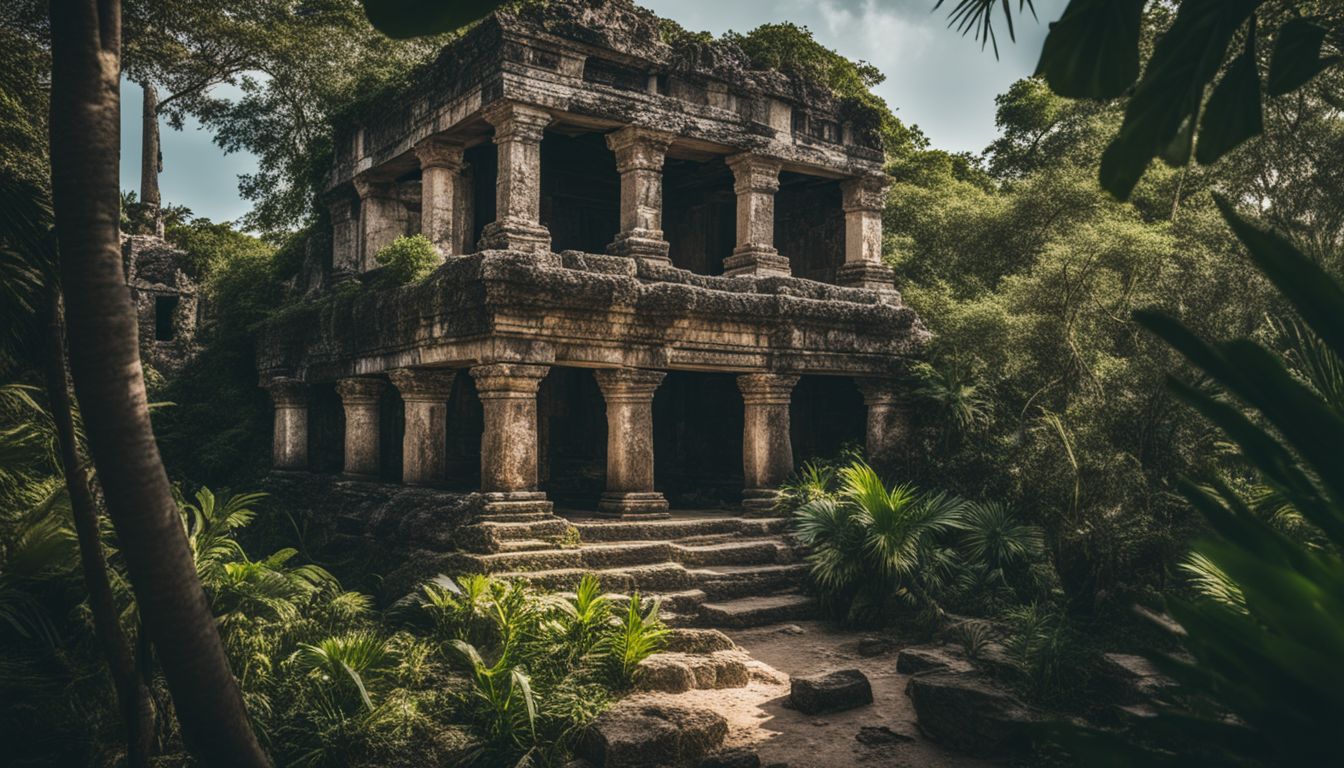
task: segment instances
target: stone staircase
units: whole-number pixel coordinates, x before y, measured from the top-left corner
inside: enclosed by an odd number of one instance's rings
[[[621,601],[633,593],[662,599],[662,618],[668,625],[737,628],[809,618],[815,614],[815,602],[800,591],[808,572],[788,534],[786,519],[736,517],[717,512],[677,512],[668,518],[651,520],[605,519],[574,513],[551,515],[501,515],[481,517],[458,536],[460,551],[451,554],[446,564],[454,573],[485,573],[524,580],[541,588],[563,592],[572,591],[585,573],[596,574],[605,590]]]

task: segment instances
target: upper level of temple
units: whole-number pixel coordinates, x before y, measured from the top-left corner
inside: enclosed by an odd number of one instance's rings
[[[892,290],[891,272],[881,264],[882,154],[878,129],[881,116],[868,106],[835,97],[827,87],[798,76],[751,68],[738,45],[667,33],[664,21],[626,0],[551,0],[493,14],[448,47],[405,88],[368,111],[373,117],[339,135],[326,193],[333,226],[333,271],[354,275],[375,268],[374,254],[398,236],[423,232],[447,258],[486,250],[611,253],[711,276],[792,276],[851,287]]]

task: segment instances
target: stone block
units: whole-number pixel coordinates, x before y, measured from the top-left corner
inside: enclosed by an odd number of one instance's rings
[[[951,749],[979,756],[1000,756],[1029,747],[1029,728],[1036,720],[1034,713],[1023,703],[985,676],[972,672],[943,671],[917,675],[910,679],[907,691],[917,714],[919,727],[930,738]]]
[[[618,703],[597,718],[586,730],[580,741],[580,755],[603,768],[691,768],[721,745],[728,732],[727,721],[723,716],[709,709],[688,706],[671,702],[665,696],[643,697],[638,696]]]
[[[871,685],[864,674],[855,668],[793,678],[791,682],[790,700],[794,708],[806,714],[843,711],[871,704],[873,700]]]

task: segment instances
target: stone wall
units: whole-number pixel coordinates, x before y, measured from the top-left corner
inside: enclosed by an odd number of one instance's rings
[[[155,235],[131,235],[122,237],[123,264],[139,323],[139,337],[142,360],[161,374],[170,375],[181,369],[198,351],[197,337],[203,308],[196,284],[183,268],[187,254]]]

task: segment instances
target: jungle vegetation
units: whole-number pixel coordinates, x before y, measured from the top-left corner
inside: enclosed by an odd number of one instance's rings
[[[998,97],[999,138],[980,155],[946,153],[882,107],[892,187],[885,217],[886,251],[905,297],[937,334],[930,360],[910,371],[921,424],[903,476],[881,478],[856,457],[812,464],[793,487],[799,531],[812,542],[817,588],[843,619],[880,625],[913,620],[977,650],[992,636],[1005,641],[1031,699],[1066,712],[1089,653],[1110,648],[1150,650],[1191,695],[1123,738],[1067,729],[1051,737],[1094,764],[1323,764],[1333,759],[1330,727],[1344,710],[1339,673],[1344,647],[1341,474],[1344,318],[1343,23],[1337,4],[1307,0],[1073,1],[1045,44],[1040,72]],[[337,126],[367,105],[359,96],[394,88],[447,39],[496,3],[460,3],[428,19],[407,2],[380,3],[368,19],[353,0],[248,4],[264,24],[240,24],[217,4],[59,0],[5,4],[0,41],[0,380],[0,697],[9,759],[39,765],[53,753],[87,763],[167,764],[226,753],[238,764],[416,764],[441,759],[560,761],[576,729],[629,683],[631,663],[659,646],[656,606],[610,606],[590,580],[568,601],[484,579],[437,580],[404,605],[374,606],[282,539],[239,543],[255,517],[281,514],[260,497],[207,490],[251,487],[264,468],[269,407],[251,369],[251,329],[286,302],[307,257],[327,246],[315,188]],[[242,223],[212,223],[157,200],[151,172],[137,200],[119,198],[115,120],[121,76],[151,95],[145,125],[200,118],[223,148],[256,152],[263,169],[239,189],[256,207]],[[214,308],[203,355],[174,381],[142,373],[121,281],[118,230],[159,228],[188,254]],[[840,96],[868,100],[881,73],[820,47],[804,28],[780,24],[732,37],[751,60],[819,75]],[[948,8],[953,26],[997,47],[1030,1],[960,0]],[[416,279],[423,250],[405,242],[386,257]],[[1169,617],[1174,636],[1133,613],[1136,604]],[[142,167],[157,170],[156,132],[147,130]],[[232,82],[243,96],[224,100],[210,87]],[[326,37],[346,40],[333,63]]]

